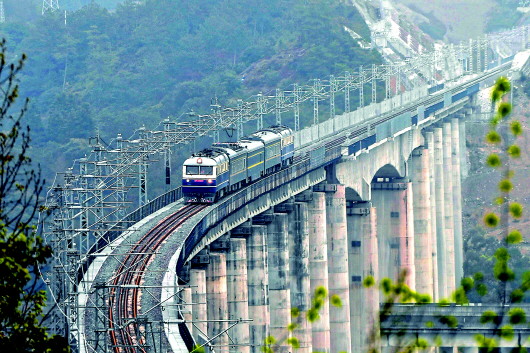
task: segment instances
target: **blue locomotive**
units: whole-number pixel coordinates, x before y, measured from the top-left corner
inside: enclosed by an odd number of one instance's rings
[[[260,130],[236,142],[214,143],[211,147],[194,154],[184,162],[182,190],[186,203],[212,203],[227,194],[291,164],[294,156],[294,138],[293,131],[285,126],[273,126],[269,128]]]

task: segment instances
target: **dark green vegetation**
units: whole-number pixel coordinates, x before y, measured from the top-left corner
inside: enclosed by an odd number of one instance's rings
[[[519,5],[520,1],[518,0],[495,0],[500,5],[495,8],[493,12],[489,16],[485,31],[488,32],[492,32],[499,31],[505,29],[510,28],[517,25],[519,20],[522,18],[522,13],[515,11]]]
[[[414,11],[426,17],[429,21],[419,23],[418,26],[420,29],[431,37],[436,40],[443,40],[444,36],[447,31],[446,25],[435,16],[434,11],[427,12],[423,10],[417,6],[413,4],[408,6]]]
[[[359,66],[380,62],[380,56],[374,51],[361,49],[344,29],[345,24],[369,41],[369,31],[356,10],[335,0],[312,1],[294,0],[214,0],[210,1],[154,0],[140,6],[128,1],[112,12],[93,4],[68,15],[66,27],[63,14],[45,17],[31,23],[9,23],[2,28],[15,52],[25,52],[28,56],[28,67],[22,79],[25,94],[32,99],[28,118],[35,132],[35,145],[46,176],[53,171],[62,171],[85,151],[87,137],[93,136],[98,129],[106,140],[121,132],[126,137],[142,124],[152,128],[169,115],[177,119],[192,109],[199,113],[209,113],[212,98],[217,97],[222,105],[235,105],[235,98],[244,98],[260,91],[266,93],[276,87],[288,88],[289,84],[296,82],[304,83],[311,78],[327,78],[329,74],[340,74],[347,70],[356,70]]]
[[[20,110],[17,105],[19,90],[16,77],[20,75],[25,59],[23,55],[13,63],[6,60],[5,42],[1,41],[0,46],[0,119],[1,130],[0,135],[0,352],[69,352],[65,338],[57,336],[50,337],[42,324],[46,293],[42,288],[38,267],[45,265],[51,254],[51,249],[36,233],[32,224],[39,209],[39,196],[43,190],[43,186],[39,171],[35,171],[28,153],[30,145],[30,131],[23,121],[28,101],[22,103]]]
[[[494,237],[485,235],[484,229],[477,227],[469,232],[464,241],[465,262],[464,267],[465,277],[471,277],[478,273],[482,273],[484,277],[483,282],[488,288],[487,292],[482,296],[475,292],[468,294],[470,302],[479,303],[498,303],[503,302],[503,298],[505,294],[503,284],[495,278],[493,268],[496,261],[495,252],[504,245],[501,241]],[[530,258],[522,254],[519,248],[513,246],[508,248],[510,259],[510,265],[513,269],[515,273],[515,279],[509,283],[510,287],[515,288],[521,287],[526,276],[522,276],[530,267]],[[530,298],[525,297],[524,301],[529,302]]]

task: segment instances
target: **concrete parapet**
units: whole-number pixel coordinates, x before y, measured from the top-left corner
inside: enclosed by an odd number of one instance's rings
[[[291,322],[290,286],[289,281],[290,277],[289,262],[288,233],[288,229],[287,214],[274,214],[273,222],[267,226],[267,242],[268,256],[269,278],[269,294],[270,316],[270,334],[276,338],[279,342],[284,341],[276,352],[289,352],[291,348],[284,340],[285,336],[288,335],[287,327]]]
[[[327,244],[328,264],[328,288],[331,295],[337,294],[342,301],[342,307],[330,306],[330,333],[332,338],[330,347],[332,352],[351,351],[350,308],[348,254],[345,187],[345,185],[336,185],[336,191],[326,193]]]
[[[310,289],[313,296],[315,289],[321,286],[328,288],[328,262],[327,247],[326,224],[326,201],[325,194],[321,192],[313,192],[313,199],[308,205],[309,245]],[[330,349],[329,303],[326,301],[320,311],[320,319],[312,324],[312,343],[314,351],[329,353]]]
[[[247,263],[246,238],[236,238],[232,237],[230,240],[230,249],[227,255],[227,286],[228,294],[227,298],[228,304],[228,309],[230,324],[232,324],[237,320],[244,320],[248,319],[248,294],[247,283],[248,279],[247,272]],[[250,352],[249,341],[249,322],[240,322],[227,332],[234,341],[234,346],[230,345],[230,352],[237,352],[246,353]]]
[[[252,235],[247,239],[247,265],[248,287],[248,303],[249,319],[253,320],[249,323],[250,339],[250,349],[252,353],[257,353],[261,351],[264,341],[269,335],[269,324],[270,320],[269,301],[268,269],[267,256],[267,228],[264,226],[251,226]]]
[[[218,346],[217,351],[224,353],[229,353],[228,342],[228,337],[225,331],[228,327],[228,314],[227,291],[226,253],[210,252],[210,263],[206,269],[206,290],[208,327],[208,337],[220,336],[211,342],[214,346]]]

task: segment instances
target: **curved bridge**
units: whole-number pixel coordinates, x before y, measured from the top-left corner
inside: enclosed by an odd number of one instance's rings
[[[140,313],[126,322],[134,321],[133,339],[125,346],[108,341],[109,317],[105,315],[113,293],[110,281],[132,245],[166,215],[183,207],[182,203],[169,204],[179,198],[178,189],[146,205],[116,224],[114,230],[98,235],[81,262],[73,262],[75,280],[58,291],[67,293],[68,332],[78,351],[188,351],[196,344],[204,344],[218,352],[259,352],[265,338],[270,335],[280,338],[287,335],[286,327],[291,321],[290,308],[295,306],[303,311],[310,307],[312,290],[322,285],[341,297],[344,306],[339,309],[325,304],[319,322],[310,326],[304,321],[296,331],[302,352],[321,351],[361,352],[379,306],[378,291],[361,289],[365,276],[396,277],[401,268],[408,269],[407,283],[420,292],[429,293],[435,300],[448,296],[463,275],[460,182],[467,165],[464,157],[465,119],[477,109],[479,92],[492,84],[496,77],[511,72],[513,57],[493,63],[486,72],[462,77],[445,85],[423,86],[361,109],[340,115],[296,133],[297,156],[293,166],[259,181],[203,210],[177,229],[161,244],[136,283]],[[522,63],[516,70],[527,70],[528,53],[523,53]],[[284,340],[277,351],[286,352],[291,350]],[[66,264],[71,258],[66,250],[61,261]]]

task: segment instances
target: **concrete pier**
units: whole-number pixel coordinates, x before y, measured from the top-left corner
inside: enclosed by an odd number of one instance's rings
[[[428,130],[425,134],[425,139],[427,146],[427,151],[429,155],[429,178],[430,208],[430,217],[431,231],[430,235],[432,255],[431,259],[432,267],[433,289],[433,301],[437,302],[439,298],[438,267],[437,235],[436,230],[437,230],[436,217],[436,189],[435,185],[436,181],[434,164],[434,133]]]
[[[459,284],[464,275],[463,265],[464,261],[463,256],[463,240],[462,217],[462,202],[461,179],[461,156],[462,158],[460,139],[460,126],[459,119],[451,119],[451,142],[452,158],[453,180],[453,189],[452,193],[453,197],[453,215],[454,227],[455,249],[455,266],[456,286],[458,287]]]
[[[210,262],[206,269],[206,288],[207,310],[208,321],[208,335],[210,338],[221,333],[228,328],[228,314],[227,291],[226,253],[210,252]],[[211,342],[217,347],[216,351],[227,353],[229,352],[228,345],[229,341],[226,332]]]
[[[291,307],[297,307],[302,312],[306,312],[311,306],[311,294],[309,268],[309,240],[308,217],[308,208],[307,203],[296,202],[292,211],[288,217],[289,227],[290,281]],[[312,342],[311,325],[302,315],[299,320],[292,318],[293,322],[298,322],[299,327],[295,332],[295,336],[299,339],[300,347],[297,352],[312,353]]]
[[[468,176],[469,170],[468,158],[467,156],[466,149],[467,151],[466,144],[466,130],[465,119],[464,118],[460,119],[459,119],[458,123],[459,127],[459,139],[460,149],[461,153],[460,158],[461,178],[464,179]]]
[[[269,324],[270,320],[269,303],[269,291],[267,253],[267,230],[266,226],[260,225],[255,225],[251,227],[251,234],[247,241],[247,265],[248,287],[248,305],[249,319],[254,320],[249,323],[250,351],[253,353],[259,353],[265,340],[269,335]]]
[[[325,194],[321,192],[313,192],[313,199],[308,205],[309,219],[308,217],[310,253],[309,251],[310,281],[311,296],[313,295],[316,288],[320,286],[328,287],[328,267],[327,244],[326,225],[327,221],[326,216],[326,201]],[[312,343],[314,351],[330,353],[330,333],[329,310],[329,304],[327,300],[319,311],[320,319],[312,324]]]
[[[412,155],[410,168],[411,174],[413,201],[414,225],[414,239],[416,278],[416,290],[421,293],[425,293],[434,296],[434,290],[432,258],[432,241],[431,218],[431,199],[429,181],[429,171],[430,165],[429,150],[422,148],[418,148]]]
[[[386,277],[396,281],[402,269],[407,269],[408,273],[407,280],[408,285],[412,284],[410,277],[414,276],[414,268],[410,265],[414,262],[413,255],[413,246],[414,242],[409,241],[409,236],[407,226],[408,211],[407,210],[407,188],[410,183],[402,179],[394,179],[393,181],[372,183],[372,203],[377,211],[377,221],[378,223],[377,232],[379,255],[379,279]]]
[[[348,256],[350,283],[350,309],[352,348],[352,352],[367,352],[367,340],[371,331],[374,327],[375,319],[379,312],[379,291],[377,287],[365,288],[362,283],[367,276],[377,277],[377,254],[376,221],[375,208],[371,207],[371,202],[359,202],[347,201],[347,217],[348,239],[349,248],[348,252]]]
[[[406,283],[412,290],[416,290],[416,278],[415,251],[415,237],[413,203],[412,184],[409,180],[406,185],[404,206],[401,211],[406,213],[405,225],[406,229],[405,236],[401,236],[400,241],[400,257],[402,258],[401,267],[407,269]]]
[[[180,295],[180,303],[181,307],[180,308],[183,315],[184,320],[186,321],[186,325],[188,328],[189,332],[192,332],[193,328],[192,319],[193,321],[192,308],[192,291],[190,287],[184,287],[181,292]]]
[[[451,146],[452,142],[451,131],[451,122],[443,122],[443,153],[444,175],[444,226],[446,250],[446,255],[447,287],[448,295],[452,294],[456,288],[455,265],[455,247],[454,224],[453,195],[453,172],[452,151]]]
[[[326,193],[327,244],[328,262],[328,287],[330,295],[338,295],[342,302],[342,307],[337,307],[330,305],[330,314],[331,352],[351,351],[350,308],[348,264],[348,249],[347,234],[345,185],[336,185],[336,191]]]
[[[206,272],[202,269],[192,269],[190,271],[190,279],[189,283],[191,290],[192,297],[191,298],[193,304],[192,309],[192,318],[194,322],[192,330],[192,334],[195,339],[201,335],[206,338],[207,334],[207,318],[208,320],[207,311],[206,284]]]
[[[444,167],[442,139],[442,128],[436,127],[438,128],[434,128],[434,165],[435,187],[435,199],[436,221],[437,255],[438,281],[438,287],[439,291],[438,296],[438,300],[449,296],[450,292],[448,289],[448,282],[446,266],[447,251],[446,236],[444,228],[445,218],[445,214],[444,181]]]
[[[248,319],[249,312],[248,308],[247,269],[247,264],[246,239],[242,237],[230,237],[230,249],[227,255],[227,296],[230,325],[236,320]],[[246,353],[250,352],[249,341],[249,322],[240,322],[227,332],[233,340],[230,344],[230,352],[237,353],[237,352]]]
[[[269,276],[269,294],[270,316],[270,335],[275,337],[278,342],[284,342],[276,352],[290,352],[291,348],[284,340],[288,337],[287,327],[291,322],[290,286],[289,279],[290,279],[289,262],[288,231],[287,214],[278,213],[274,213],[273,221],[267,227],[268,238],[267,241]]]

